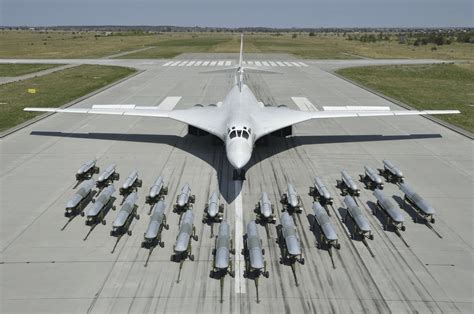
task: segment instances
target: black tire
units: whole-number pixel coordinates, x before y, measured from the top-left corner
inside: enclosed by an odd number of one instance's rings
[[[127,233],[130,237],[132,235],[132,231],[130,230],[128,230]]]

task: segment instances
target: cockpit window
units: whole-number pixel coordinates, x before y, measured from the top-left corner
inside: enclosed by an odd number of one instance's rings
[[[250,138],[249,137],[249,135],[247,131],[243,131],[242,136],[246,139]]]
[[[242,130],[238,130],[237,133],[239,138],[240,137],[242,136]]]
[[[231,139],[236,137],[236,131],[235,130],[231,132],[229,136]]]

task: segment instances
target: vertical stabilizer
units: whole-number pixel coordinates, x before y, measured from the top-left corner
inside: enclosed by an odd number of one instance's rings
[[[240,49],[239,62],[239,67],[242,67],[243,57],[243,34],[242,32],[241,37]]]
[[[238,84],[240,92],[242,90],[243,78],[243,66],[242,68],[243,60],[243,34],[242,32],[241,37],[240,51],[239,58],[239,66],[238,71],[239,79]]]

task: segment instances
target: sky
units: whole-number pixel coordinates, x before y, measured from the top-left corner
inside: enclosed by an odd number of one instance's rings
[[[92,0],[0,0],[0,25],[7,26],[101,25],[162,25],[185,26],[238,27],[364,27],[474,27],[474,0],[252,0],[232,0]]]

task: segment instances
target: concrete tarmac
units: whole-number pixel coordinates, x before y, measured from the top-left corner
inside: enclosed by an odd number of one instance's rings
[[[286,139],[272,138],[268,146],[256,146],[243,184],[232,180],[232,168],[227,161],[223,147],[214,145],[210,138],[188,136],[186,125],[163,119],[69,114],[54,114],[1,139],[0,264],[1,313],[150,313],[312,313],[407,313],[471,313],[473,309],[473,187],[474,169],[472,140],[422,117],[390,117],[323,119],[303,123],[294,127],[293,136]],[[280,253],[275,226],[259,227],[270,277],[259,280],[261,302],[257,305],[254,282],[237,275],[242,268],[240,252],[236,252],[236,278],[225,277],[223,304],[219,303],[219,281],[210,278],[214,240],[210,238],[210,228],[201,221],[209,194],[216,188],[225,204],[225,217],[239,238],[247,222],[256,218],[253,209],[262,191],[266,191],[275,206],[278,225],[282,207],[279,201],[288,180],[293,182],[302,199],[304,211],[295,218],[306,264],[296,266],[297,288],[290,267],[279,263]],[[357,180],[365,165],[380,169],[385,158],[397,164],[406,176],[406,181],[436,208],[434,229],[442,238],[420,221],[416,224],[412,208],[401,209],[407,225],[402,235],[409,247],[391,230],[383,231],[384,215],[372,215],[375,197],[358,182],[362,191],[358,201],[369,221],[376,239],[368,241],[374,258],[362,242],[350,239],[351,223],[344,224],[340,218],[345,215],[343,198],[334,185],[344,168]],[[92,63],[136,66],[144,72],[79,103],[74,107],[87,107],[93,104],[123,104],[158,105],[166,96],[183,96],[176,108],[189,108],[196,104],[214,104],[222,100],[235,81],[231,74],[202,74],[202,66],[163,66],[168,60],[77,60],[71,63]],[[311,111],[326,106],[362,105],[399,107],[392,103],[333,75],[327,70],[361,64],[407,62],[402,60],[304,61],[309,66],[277,67],[284,75],[248,74],[245,79],[259,100],[269,105],[284,105],[298,109],[290,97],[307,97]],[[110,254],[116,239],[109,235],[117,211],[110,211],[106,217],[107,225],[97,225],[85,242],[84,237],[89,230],[80,216],[71,221],[63,231],[65,204],[74,192],[75,172],[84,161],[96,157],[101,170],[115,162],[121,177],[115,184],[117,189],[131,170],[137,168],[144,185],[139,190],[139,219],[131,224],[132,235],[122,237],[115,252]],[[318,232],[310,230],[312,198],[307,193],[315,175],[322,177],[335,199],[330,218],[339,236],[342,249],[333,251],[336,270],[332,266],[328,251],[318,248]],[[199,240],[191,244],[195,260],[183,262],[181,281],[177,282],[179,264],[170,261],[178,228],[178,216],[171,211],[177,194],[186,181],[196,196],[195,223]],[[145,197],[150,186],[161,173],[170,187],[166,199],[169,230],[163,230],[164,247],[153,250],[148,267],[143,266],[149,251],[140,247],[149,219]],[[401,205],[403,195],[394,184],[386,183],[384,192]],[[249,55],[246,60],[298,60],[289,56]],[[196,55],[200,60],[234,60],[237,55]],[[117,208],[122,199],[117,193]],[[195,59],[191,54],[182,59]]]

